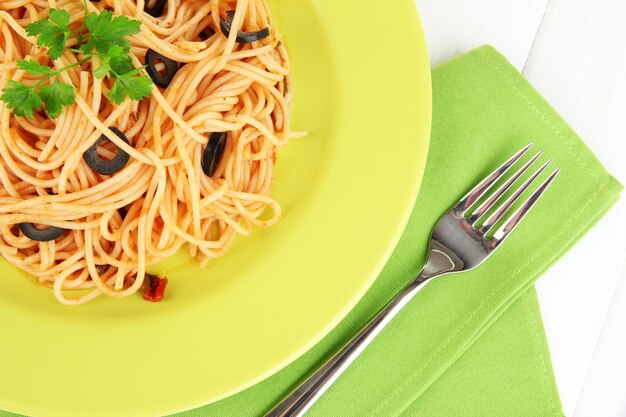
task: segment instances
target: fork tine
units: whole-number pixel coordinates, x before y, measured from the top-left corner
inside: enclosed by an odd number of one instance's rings
[[[485,235],[509,210],[521,196],[544,170],[551,164],[552,160],[549,160],[541,167],[518,189],[496,212],[490,216],[480,228],[479,231]]]
[[[519,208],[511,218],[494,234],[494,238],[500,245],[520,223],[540,198],[556,178],[560,172],[560,168],[554,172],[524,204],[523,206]]]
[[[487,192],[488,192],[498,179],[504,175],[533,145],[532,142],[517,153],[479,184],[462,199],[453,209],[456,213],[463,214],[478,200]]]
[[[530,167],[544,152],[540,151],[529,161],[521,168],[503,185],[485,202],[468,218],[468,222],[473,225],[490,210],[513,185]]]

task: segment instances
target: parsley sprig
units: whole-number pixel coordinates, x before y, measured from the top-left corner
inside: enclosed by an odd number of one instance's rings
[[[78,32],[70,29],[70,13],[61,9],[50,9],[49,17],[31,24],[25,29],[28,35],[37,37],[37,45],[45,47],[51,60],[59,59],[66,49],[84,58],[56,70],[48,66],[39,64],[35,59],[17,60],[17,68],[35,76],[42,76],[33,86],[10,80],[0,99],[17,115],[32,119],[34,111],[40,109],[43,103],[47,115],[54,119],[60,115],[64,106],[73,104],[75,100],[75,91],[73,87],[59,80],[59,75],[67,70],[95,59],[101,64],[93,69],[94,77],[101,79],[106,77],[113,82],[108,95],[112,102],[119,104],[127,98],[138,101],[150,95],[153,83],[149,76],[139,74],[143,68],[134,68],[130,54],[130,41],[126,38],[139,32],[141,22],[122,16],[114,16],[110,10],[88,13],[86,0],[84,0],[84,19]],[[68,48],[67,44],[72,36],[76,38],[76,47]]]

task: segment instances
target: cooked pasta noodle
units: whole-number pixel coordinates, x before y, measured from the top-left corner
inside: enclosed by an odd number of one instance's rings
[[[121,298],[137,292],[143,286],[147,267],[169,257],[185,246],[201,266],[226,252],[236,235],[249,235],[254,228],[272,226],[282,216],[279,204],[271,197],[276,156],[294,135],[290,131],[289,64],[265,0],[168,0],[162,15],[155,18],[144,12],[144,0],[105,0],[88,4],[89,11],[107,10],[142,21],[140,32],[130,38],[133,63],[137,67],[144,65],[148,49],[182,65],[167,88],[152,87],[151,96],[141,101],[126,100],[117,106],[107,98],[111,82],[93,77],[93,60],[61,73],[61,81],[76,88],[76,100],[55,120],[38,110],[32,119],[17,117],[0,101],[0,253],[11,263],[36,277],[39,283],[52,288],[57,299],[64,304],[81,304],[101,294]],[[31,84],[36,80],[16,66],[17,59],[32,59],[56,69],[79,61],[80,57],[68,49],[54,62],[25,30],[27,25],[46,16],[50,7],[69,11],[72,25],[80,27],[83,17],[83,2],[75,0],[0,0],[0,88],[12,80]],[[98,156],[110,161],[120,149],[131,156],[123,170],[111,175],[97,174],[82,157],[103,134],[109,139],[98,147]],[[213,133],[228,132],[223,155],[212,176],[204,174],[201,157]],[[230,27],[252,32],[269,26],[270,34],[265,40],[239,44],[236,29],[227,36],[220,31],[220,20],[229,11],[235,11]],[[57,238],[46,242],[28,239],[18,226],[23,223],[68,230]],[[128,144],[111,130],[114,126],[130,140]]]

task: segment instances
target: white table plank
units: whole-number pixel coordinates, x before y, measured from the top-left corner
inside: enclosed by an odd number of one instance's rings
[[[619,274],[620,262],[616,256],[622,256],[626,247],[622,242],[618,246],[610,247],[610,240],[613,233],[625,233],[625,227],[618,211],[614,209],[558,263],[537,282],[537,289],[553,363],[558,387],[566,416],[573,416],[586,378]],[[623,355],[615,357],[616,363],[624,363]],[[602,415],[606,417],[624,417],[618,416]]]
[[[626,269],[625,267],[618,287],[614,295],[600,339],[598,343],[590,371],[580,396],[574,417],[593,416],[622,417],[626,416],[626,360],[616,361],[615,358],[623,357],[626,350],[626,334],[625,330],[626,316]]]
[[[523,73],[533,84],[586,141],[611,172],[626,180],[626,165],[623,158],[626,153],[626,60],[626,2],[622,0],[604,0],[600,3],[593,0],[552,0],[548,9]]]
[[[523,68],[547,5],[548,0],[528,0],[524,1],[512,0],[416,0],[423,23],[433,66],[486,43],[492,44],[505,55],[519,70]]]
[[[622,0],[607,0],[600,2],[589,0],[551,0],[525,69],[525,75],[582,137],[617,178],[626,181],[626,143],[624,139],[626,128],[626,55],[623,48],[626,43],[626,27],[623,23],[626,15],[626,3]],[[616,417],[626,415],[626,410],[621,409],[621,414],[598,413],[602,404],[609,410],[617,410],[621,407],[616,398],[626,398],[626,384],[621,387],[620,397],[611,396],[593,397],[603,391],[597,384],[603,380],[597,375],[601,368],[591,371],[584,398],[580,397],[613,294],[626,260],[626,202],[623,201],[553,269],[546,274],[538,284],[538,291],[558,384],[566,416],[587,417],[597,416]],[[601,354],[616,366],[625,366],[624,356],[605,348]],[[585,403],[577,410],[578,401]],[[607,341],[613,337],[608,333]]]

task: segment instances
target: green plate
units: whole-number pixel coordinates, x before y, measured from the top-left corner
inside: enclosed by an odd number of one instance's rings
[[[166,301],[157,304],[145,303],[139,296],[121,300],[101,297],[84,306],[68,307],[58,304],[49,289],[37,287],[4,261],[0,262],[0,409],[31,415],[50,417],[135,417],[163,415],[207,404],[238,392],[286,366],[326,335],[355,305],[379,273],[398,240],[416,198],[426,160],[431,119],[430,69],[422,29],[412,0],[398,0],[388,5],[378,0],[272,0],[273,12],[292,57],[294,83],[294,128],[309,131],[308,138],[293,141],[278,160],[275,195],[284,208],[284,219],[272,229],[259,231],[247,238],[239,237],[229,254],[201,270],[181,256],[158,267],[171,278]]]

